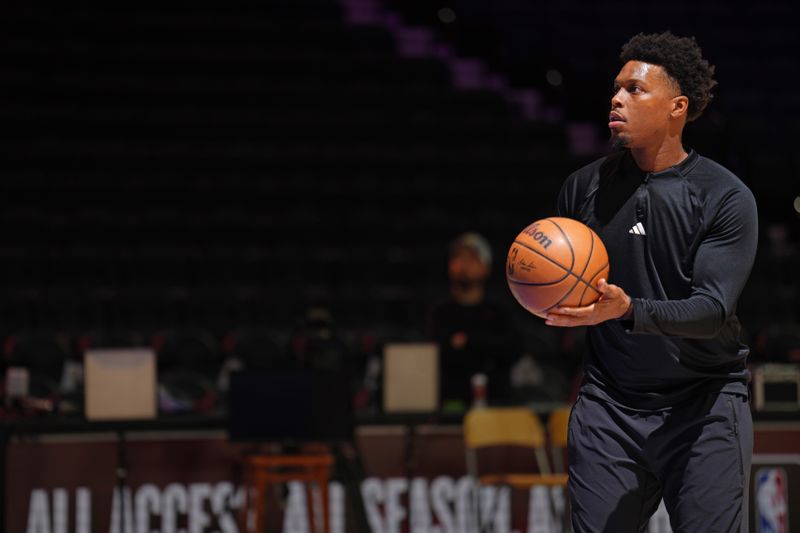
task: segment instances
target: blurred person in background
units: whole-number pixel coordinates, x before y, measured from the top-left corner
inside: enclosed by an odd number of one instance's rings
[[[342,338],[330,310],[324,306],[310,306],[306,311],[302,321],[295,330],[290,340],[290,352],[292,358],[298,366],[318,371],[338,372],[345,371],[349,373],[354,373],[353,363],[348,346]]]
[[[464,233],[450,243],[448,264],[449,296],[431,306],[428,319],[428,335],[440,345],[440,361],[441,397],[445,406],[452,402],[466,406],[471,402],[471,378],[478,373],[488,376],[488,398],[490,402],[501,403],[509,399],[509,375],[511,366],[521,354],[521,336],[507,311],[500,305],[487,296],[487,283],[491,273],[492,261],[492,250],[486,239],[477,233]]]

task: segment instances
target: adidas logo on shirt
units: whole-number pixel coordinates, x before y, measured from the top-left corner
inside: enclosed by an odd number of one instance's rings
[[[639,222],[633,226],[629,231],[630,234],[642,235],[646,235],[645,229],[642,223],[640,222]]]

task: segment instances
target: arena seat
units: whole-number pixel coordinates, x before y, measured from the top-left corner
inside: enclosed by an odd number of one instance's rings
[[[58,393],[65,363],[71,356],[70,344],[69,340],[64,334],[44,329],[24,330],[8,336],[3,340],[4,367],[21,367],[28,370],[30,375],[29,388],[31,396],[41,398],[50,397]]]

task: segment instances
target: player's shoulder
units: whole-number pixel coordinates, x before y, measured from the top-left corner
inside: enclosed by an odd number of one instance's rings
[[[738,189],[749,190],[745,183],[733,172],[721,164],[705,156],[698,155],[696,163],[686,175],[691,181],[703,186],[724,189]]]
[[[570,178],[581,179],[586,179],[613,171],[618,169],[625,155],[625,151],[618,151],[594,160],[575,170],[570,176]]]
[[[748,201],[753,201],[753,194],[747,185],[733,172],[721,164],[707,157],[699,155],[696,163],[686,176],[695,186],[701,189],[710,197],[722,198],[734,195]]]
[[[566,183],[570,183],[574,185],[587,187],[589,184],[599,182],[603,176],[614,173],[621,165],[624,155],[624,151],[618,151],[594,160],[572,172],[567,178]]]

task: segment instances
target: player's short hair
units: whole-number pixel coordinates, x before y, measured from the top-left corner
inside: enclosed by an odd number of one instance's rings
[[[717,83],[713,78],[715,67],[702,57],[702,51],[694,37],[677,37],[669,31],[656,34],[639,34],[634,36],[622,47],[620,59],[624,65],[629,61],[640,61],[661,66],[675,82],[682,94],[688,98],[688,107],[687,120],[692,121],[699,117],[713,98],[711,90]]]

